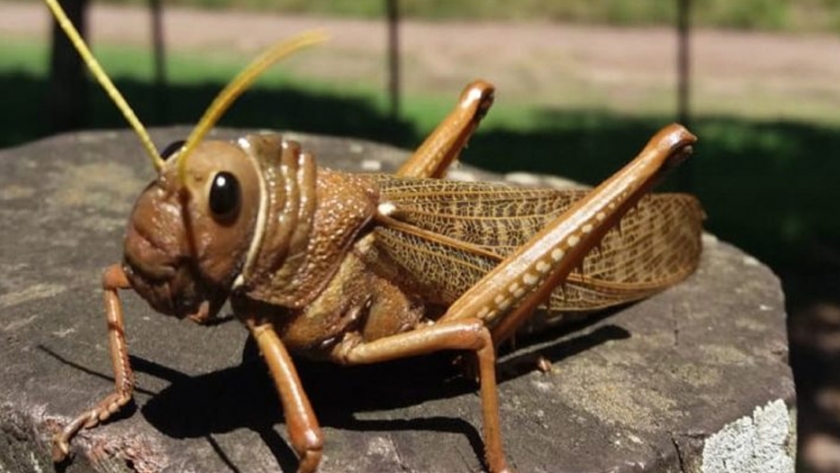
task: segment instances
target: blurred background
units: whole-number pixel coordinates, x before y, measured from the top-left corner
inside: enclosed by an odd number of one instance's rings
[[[522,0],[429,0],[425,2],[294,0],[136,0],[66,0],[65,5],[82,24],[97,56],[146,126],[195,123],[214,96],[251,57],[276,40],[316,27],[326,29],[334,38],[325,46],[304,52],[278,66],[241,99],[221,121],[222,126],[283,129],[367,138],[409,148],[416,146],[453,105],[464,85],[478,76],[497,85],[497,103],[462,157],[465,162],[499,172],[526,171],[561,175],[592,184],[598,182],[634,155],[652,133],[669,122],[683,120],[700,138],[694,159],[668,185],[699,195],[709,216],[705,228],[766,262],[781,277],[787,298],[791,354],[798,389],[800,421],[800,471],[840,471],[840,150],[840,0]],[[124,120],[102,92],[86,78],[40,0],[0,1],[0,147],[16,146],[57,132],[83,128],[125,128]]]

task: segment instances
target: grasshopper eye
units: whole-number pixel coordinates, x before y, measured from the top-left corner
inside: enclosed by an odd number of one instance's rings
[[[210,190],[209,199],[209,206],[215,218],[227,219],[235,215],[239,209],[241,201],[241,196],[240,185],[234,175],[229,172],[224,171],[216,174],[213,178]]]
[[[160,157],[164,160],[166,160],[182,148],[185,143],[185,140],[178,140],[171,143],[164,148],[160,153]]]

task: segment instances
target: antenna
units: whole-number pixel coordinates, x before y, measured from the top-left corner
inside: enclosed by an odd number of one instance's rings
[[[328,35],[319,31],[311,31],[299,35],[290,39],[278,42],[254,60],[229,83],[215,98],[191,133],[178,154],[178,171],[179,179],[184,183],[187,159],[200,141],[216,123],[222,115],[245,90],[263,73],[277,61],[306,47],[322,43],[328,39]]]
[[[85,62],[91,72],[138,135],[145,150],[150,159],[155,170],[159,173],[164,163],[146,130],[131,108],[104,71],[64,12],[57,0],[45,0],[57,21]]]

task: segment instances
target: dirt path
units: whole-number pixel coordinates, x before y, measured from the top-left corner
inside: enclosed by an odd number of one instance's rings
[[[497,84],[501,102],[533,101],[553,106],[605,107],[626,111],[672,111],[675,82],[676,37],[673,30],[661,28],[629,29],[526,23],[432,23],[404,21],[401,33],[405,89],[410,92],[454,94],[468,81],[479,75]],[[836,120],[840,97],[840,37],[744,33],[698,30],[693,37],[693,98],[696,112],[745,114],[758,117]],[[249,57],[269,43],[297,32],[317,27],[326,29],[334,38],[329,45],[286,64],[307,77],[355,83],[363,82],[385,87],[384,58],[386,33],[384,21],[344,20],[245,12],[211,12],[171,7],[164,12],[165,40],[171,50]],[[92,43],[113,42],[150,45],[150,20],[148,9],[105,5],[93,2],[90,23]],[[49,19],[45,8],[37,3],[0,3],[0,37],[48,37]]]

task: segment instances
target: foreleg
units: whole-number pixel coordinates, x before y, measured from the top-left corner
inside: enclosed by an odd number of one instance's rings
[[[299,458],[298,473],[312,473],[317,469],[322,455],[323,437],[316,417],[288,352],[271,324],[252,318],[244,318],[245,323],[257,344],[267,364],[279,395],[291,444]]]
[[[123,316],[123,312],[117,290],[131,288],[128,280],[120,265],[113,265],[106,269],[103,275],[103,282],[105,310],[108,327],[108,333],[110,353],[114,370],[115,390],[99,402],[92,408],[79,415],[59,432],[53,439],[53,461],[59,462],[65,459],[69,453],[69,441],[83,428],[91,428],[105,421],[112,415],[117,412],[131,400],[134,388],[134,376],[128,360],[128,351],[125,335]]]

